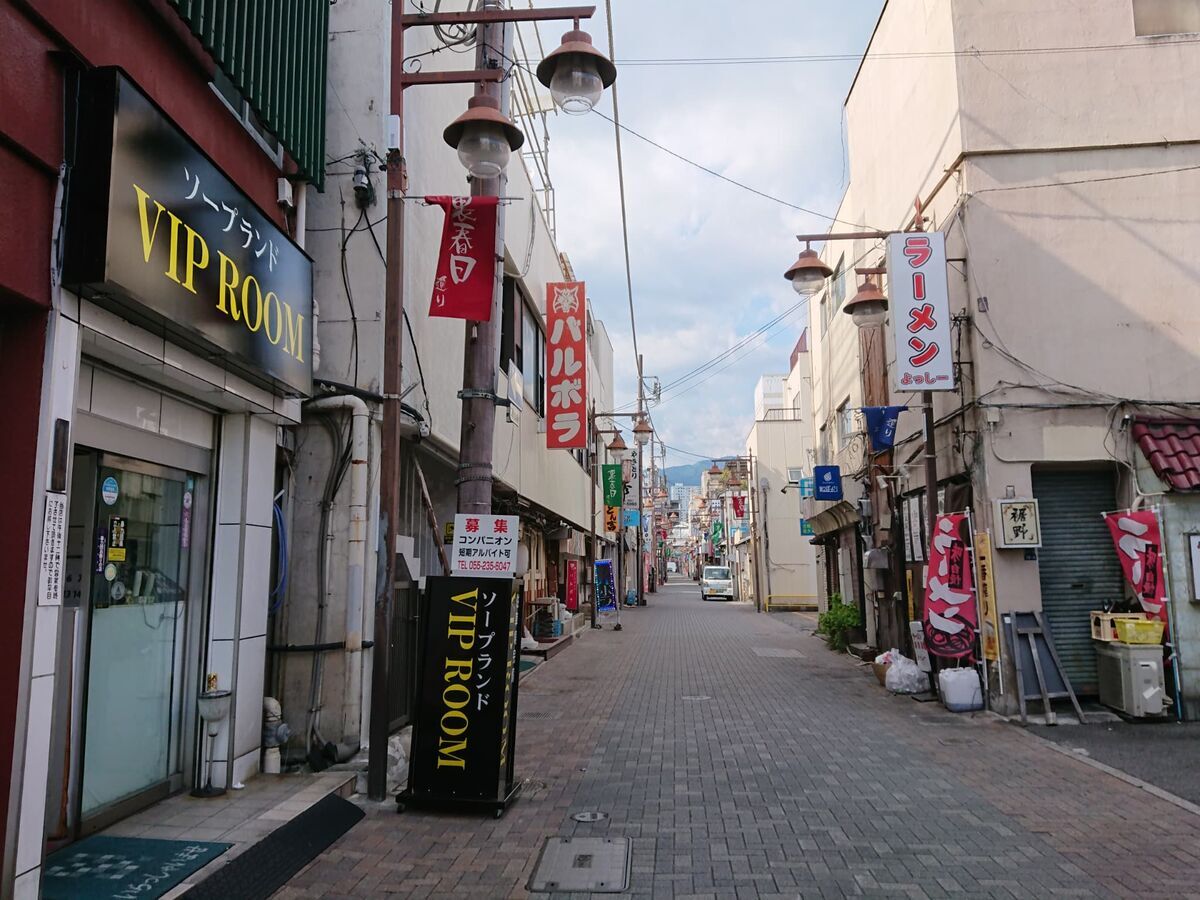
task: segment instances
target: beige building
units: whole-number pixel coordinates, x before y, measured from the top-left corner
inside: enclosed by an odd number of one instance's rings
[[[976,531],[991,531],[999,611],[1043,610],[1071,681],[1082,693],[1096,690],[1096,667],[1086,614],[1128,594],[1101,511],[1158,503],[1165,510],[1186,708],[1200,714],[1200,628],[1183,534],[1196,523],[1184,496],[1163,491],[1132,438],[1138,419],[1187,417],[1200,400],[1200,315],[1197,311],[1196,210],[1200,198],[1199,1],[1096,0],[1082,8],[1069,0],[931,0],[923,3],[886,2],[845,104],[850,182],[836,217],[875,230],[914,226],[914,197],[922,203],[924,229],[946,234],[957,390],[936,393],[938,485],[948,511],[972,507]],[[913,407],[900,418],[895,454],[875,459],[887,468],[868,470],[869,451],[855,410],[864,405],[862,382],[894,370],[893,322],[860,335],[841,304],[857,290],[853,267],[884,265],[881,241],[828,241],[821,256],[837,274],[812,304],[813,418],[819,460],[841,465],[847,501],[809,504],[818,535],[827,540],[825,590],[841,585],[862,594],[868,615],[896,631],[907,617],[902,561],[921,585],[923,466],[918,394],[900,390],[887,378],[888,402]],[[1038,499],[1042,546],[1003,550],[993,504],[1003,498]],[[888,570],[863,572],[861,552],[875,543],[890,548]],[[856,529],[863,494],[873,499],[872,528]],[[1160,456],[1155,472],[1187,464]],[[1005,708],[1012,708],[1011,677],[1006,677]],[[920,52],[903,62],[887,56]]]
[[[811,419],[811,378],[806,331],[797,340],[787,375],[763,375],[756,389],[756,417],[746,441],[747,454],[753,459],[757,502],[751,508],[751,533],[760,543],[757,559],[762,607],[812,607],[818,602],[815,550],[801,514],[799,499],[800,480],[811,476],[815,457]]]

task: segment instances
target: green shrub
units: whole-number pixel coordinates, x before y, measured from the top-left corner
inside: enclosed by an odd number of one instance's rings
[[[830,649],[843,652],[849,646],[850,632],[862,625],[858,608],[841,603],[841,594],[831,594],[828,610],[819,616],[817,632],[826,636]]]

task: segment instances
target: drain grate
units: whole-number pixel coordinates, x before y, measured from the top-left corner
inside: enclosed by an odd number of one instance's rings
[[[560,712],[556,711],[528,711],[530,712],[520,711],[519,718],[526,720],[550,720],[560,718]]]
[[[548,838],[542,850],[536,869],[528,885],[529,890],[535,892],[585,891],[596,893],[619,893],[628,890],[631,864],[630,841],[626,838]]]

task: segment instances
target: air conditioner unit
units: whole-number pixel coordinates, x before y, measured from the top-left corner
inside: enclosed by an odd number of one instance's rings
[[[1094,642],[1096,651],[1099,698],[1102,703],[1134,717],[1164,716],[1166,700],[1162,659],[1162,648],[1158,645],[1136,645],[1113,642]]]

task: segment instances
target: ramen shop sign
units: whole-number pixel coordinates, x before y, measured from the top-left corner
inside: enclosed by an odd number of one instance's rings
[[[64,282],[96,302],[202,353],[223,360],[228,368],[286,394],[311,394],[312,298],[312,261],[132,83],[116,69],[100,69],[88,76],[81,111],[81,133],[99,136],[94,147],[81,156],[71,181]]]

